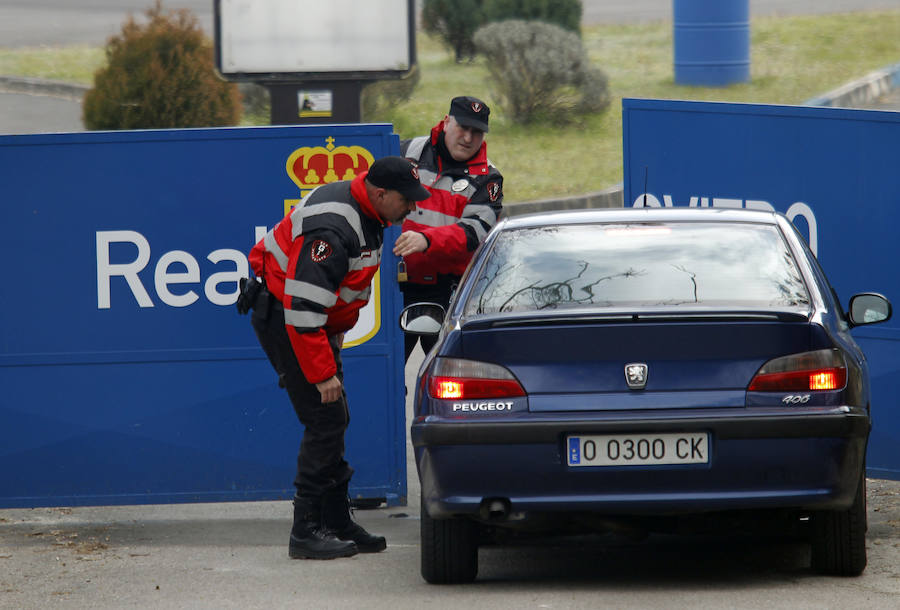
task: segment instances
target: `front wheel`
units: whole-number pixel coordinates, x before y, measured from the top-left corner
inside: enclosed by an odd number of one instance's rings
[[[811,556],[813,569],[821,574],[846,576],[859,576],[867,565],[865,538],[867,527],[866,502],[866,478],[863,470],[853,503],[846,511],[822,511],[811,514],[812,527]]]
[[[465,518],[433,519],[428,515],[423,499],[421,506],[421,575],[430,584],[446,584],[469,583],[475,580],[478,568],[477,524]]]

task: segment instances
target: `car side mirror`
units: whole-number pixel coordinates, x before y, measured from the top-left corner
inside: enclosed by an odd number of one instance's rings
[[[852,325],[857,326],[876,323],[883,322],[891,318],[892,312],[892,307],[890,302],[882,295],[875,293],[862,293],[852,296],[849,303],[849,317]]]
[[[445,314],[445,310],[441,305],[434,303],[414,303],[404,308],[400,314],[399,323],[400,327],[406,332],[418,335],[434,335],[439,334]]]

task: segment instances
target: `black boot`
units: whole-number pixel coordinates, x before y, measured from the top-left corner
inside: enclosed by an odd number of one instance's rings
[[[346,483],[341,486],[325,492],[322,499],[322,508],[323,524],[327,530],[341,540],[354,542],[360,553],[373,553],[385,550],[386,546],[386,539],[382,536],[376,536],[369,533],[361,526],[352,519],[348,494],[348,484]]]
[[[289,556],[294,559],[328,559],[351,556],[357,554],[358,550],[354,543],[340,540],[322,527],[321,522],[320,502],[317,498],[294,497],[294,516],[289,545]]]

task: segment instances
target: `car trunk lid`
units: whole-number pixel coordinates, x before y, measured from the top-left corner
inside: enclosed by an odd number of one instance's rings
[[[633,315],[582,321],[506,320],[498,324],[473,324],[464,326],[461,347],[465,358],[502,364],[514,374],[527,392],[530,411],[561,411],[735,407],[744,407],[747,385],[763,363],[772,358],[808,350],[811,342],[808,318],[797,314],[750,314],[742,313],[699,316]],[[646,368],[646,385],[630,387],[625,374],[628,364]]]

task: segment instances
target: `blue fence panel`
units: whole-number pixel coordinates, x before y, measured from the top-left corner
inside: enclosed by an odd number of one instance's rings
[[[248,275],[247,252],[306,192],[321,182],[350,177],[378,157],[399,152],[399,140],[389,124],[135,131],[0,137],[0,194],[0,252],[11,273],[0,295],[0,385],[4,390],[0,405],[0,507],[273,499],[290,497],[302,428],[254,336],[248,317],[236,314],[237,278]],[[402,340],[396,322],[402,302],[396,283],[396,260],[387,246],[371,303],[345,341],[344,361],[352,419],[347,436],[347,459],[357,469],[349,490],[354,497],[385,499],[390,505],[406,502],[405,411]],[[397,231],[391,228],[385,244],[392,243]]]
[[[896,303],[900,300],[900,273],[896,268],[896,227],[900,222],[900,112],[722,103],[623,99],[624,205],[770,208],[786,213],[807,237],[845,306],[852,293],[880,291]],[[900,479],[900,406],[895,398],[900,388],[900,315],[887,323],[852,331],[870,361],[873,425],[867,457],[869,475],[886,478]]]

